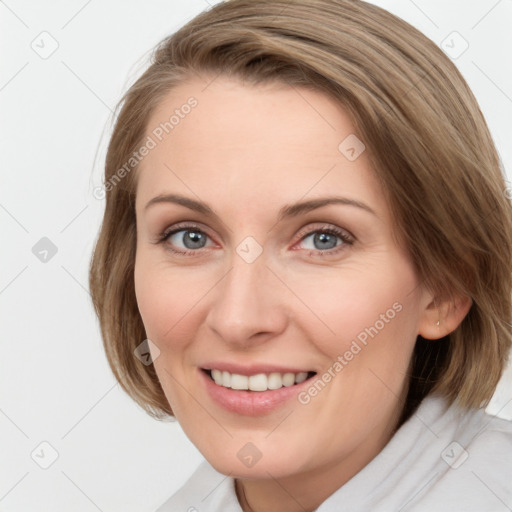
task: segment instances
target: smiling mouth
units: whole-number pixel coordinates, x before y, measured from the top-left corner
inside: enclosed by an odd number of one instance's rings
[[[300,384],[316,375],[315,371],[294,373],[281,373],[277,372],[267,373],[261,373],[249,376],[223,371],[216,369],[202,369],[210,379],[214,381],[217,385],[234,390],[240,390],[260,392],[279,389],[283,387],[289,387]]]

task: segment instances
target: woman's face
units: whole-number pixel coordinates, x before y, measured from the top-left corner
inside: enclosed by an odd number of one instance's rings
[[[148,338],[156,345],[154,365],[167,399],[184,431],[214,467],[228,475],[251,478],[283,477],[328,468],[353,474],[375,456],[390,438],[402,408],[407,373],[414,345],[430,296],[419,283],[408,255],[395,243],[389,206],[369,164],[368,156],[344,110],[322,93],[282,85],[248,86],[221,76],[208,85],[198,79],[174,88],[153,114],[147,126],[147,153],[139,166],[136,205],[137,225],[136,296]]]

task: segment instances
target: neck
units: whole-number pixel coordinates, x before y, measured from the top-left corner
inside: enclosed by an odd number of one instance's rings
[[[237,479],[234,484],[240,505],[244,512],[313,512],[330,496],[347,482],[370,462],[381,451],[391,438],[398,426],[398,417],[389,427],[369,436],[363,445],[359,445],[351,452],[334,462],[303,472],[278,478],[267,472],[270,477],[259,479]]]

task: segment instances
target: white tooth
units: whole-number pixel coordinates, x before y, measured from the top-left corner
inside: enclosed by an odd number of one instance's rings
[[[221,384],[225,387],[231,387],[231,375],[229,372],[225,371],[223,371],[222,374],[222,382]]]
[[[282,381],[283,385],[287,387],[292,386],[295,382],[295,374],[293,373],[285,373],[282,377]]]
[[[270,373],[268,377],[268,385],[267,383],[268,389],[269,389],[273,390],[281,388],[283,384],[281,374],[279,373]]]
[[[295,378],[295,383],[300,383],[306,380],[308,375],[307,372],[300,372],[302,373],[298,373]]]
[[[213,378],[216,384],[221,385],[222,385],[223,382],[222,373],[220,370],[213,369],[211,372]]]
[[[247,376],[236,374],[231,374],[231,387],[232,389],[241,390],[248,390],[248,383],[249,379]]]
[[[267,376],[264,374],[259,374],[251,376],[250,376],[248,380],[248,386],[249,390],[256,391],[263,391],[267,390]]]

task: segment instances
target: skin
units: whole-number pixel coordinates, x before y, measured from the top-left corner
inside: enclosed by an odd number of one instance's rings
[[[351,162],[338,149],[339,143],[356,130],[344,110],[321,92],[279,84],[250,86],[220,75],[207,88],[198,77],[173,88],[147,122],[147,135],[193,95],[199,103],[140,163],[136,196],[137,238],[135,282],[138,305],[148,336],[161,351],[154,364],[166,396],[186,435],[218,471],[236,477],[253,511],[279,511],[312,510],[371,461],[384,447],[396,429],[406,388],[406,377],[416,336],[434,340],[454,330],[470,308],[468,299],[451,305],[436,299],[421,284],[405,251],[394,242],[390,209],[368,162],[367,151]],[[294,398],[270,413],[253,418],[222,409],[204,391],[198,368],[208,360],[284,364],[313,370],[320,376],[348,349],[357,335],[372,325],[396,302],[402,308],[306,406]],[[355,199],[370,207],[374,214],[352,205],[332,204],[278,222],[278,211],[287,204],[334,195]],[[208,237],[205,247],[196,249],[184,246],[183,231],[162,243],[155,243],[165,230],[182,222],[192,222]],[[145,204],[157,195],[175,193],[207,203],[218,217],[211,217],[174,203]],[[351,244],[334,235],[335,248],[314,241],[314,234],[326,227],[337,227],[352,237]],[[235,248],[250,235],[264,250],[251,264],[238,255]],[[252,468],[245,467],[236,454],[247,442],[252,442],[263,456]],[[171,252],[171,248],[196,252],[190,256]]]

